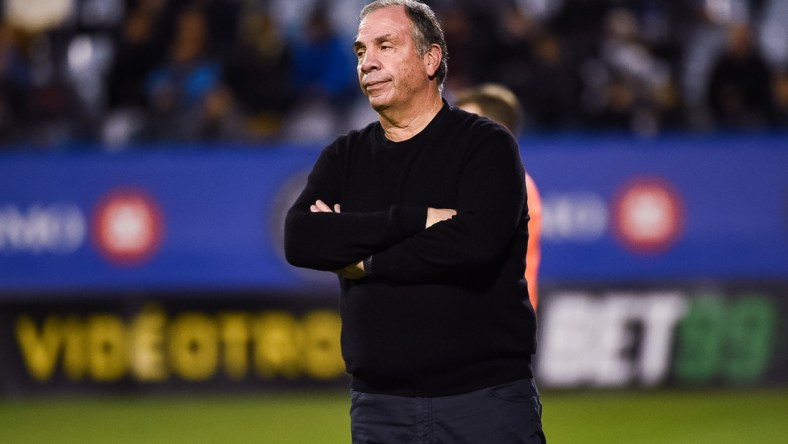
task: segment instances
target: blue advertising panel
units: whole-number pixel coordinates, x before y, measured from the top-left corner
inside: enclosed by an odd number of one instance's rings
[[[277,203],[292,194],[289,181],[299,179],[315,160],[318,152],[292,150],[146,152],[115,156],[92,154],[5,157],[0,164],[0,289],[7,290],[137,288],[290,287],[300,285],[299,274],[282,259],[275,226],[287,205]]]
[[[262,147],[255,149],[216,146],[199,148],[176,147],[154,151],[142,149],[126,153],[3,154],[0,158],[0,295],[94,291],[120,290],[232,290],[257,289],[293,291],[335,287],[333,275],[296,269],[288,265],[282,256],[282,226],[286,209],[303,186],[307,174],[319,153],[319,147]],[[543,204],[542,278],[544,282],[719,280],[784,280],[788,274],[788,136],[760,136],[704,139],[691,137],[644,139],[563,136],[559,138],[526,138],[522,140],[523,162],[539,188]]]
[[[732,138],[668,138],[646,141],[625,138],[539,139],[533,141],[534,149],[528,150],[529,140],[522,142],[524,163],[540,188],[544,207],[543,264],[541,271],[545,279],[595,281],[687,279],[785,279],[788,275],[788,138],[744,137]]]

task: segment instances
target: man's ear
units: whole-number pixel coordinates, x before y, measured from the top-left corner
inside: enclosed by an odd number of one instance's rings
[[[432,78],[440,67],[442,60],[443,55],[440,46],[436,44],[432,44],[423,57],[428,76]]]

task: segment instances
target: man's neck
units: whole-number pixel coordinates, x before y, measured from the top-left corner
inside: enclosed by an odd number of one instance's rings
[[[436,94],[432,99],[417,104],[400,113],[393,110],[385,110],[379,113],[379,119],[387,139],[396,142],[407,140],[421,132],[432,120],[444,105],[440,94]]]

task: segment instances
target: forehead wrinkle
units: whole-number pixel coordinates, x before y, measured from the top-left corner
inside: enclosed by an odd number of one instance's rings
[[[396,41],[396,34],[389,33],[374,38],[373,41],[376,44],[380,44],[386,41]],[[358,35],[353,45],[354,49],[355,48],[367,46],[359,40],[358,41]]]

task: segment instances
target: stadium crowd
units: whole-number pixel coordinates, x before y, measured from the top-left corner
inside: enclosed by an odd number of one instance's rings
[[[358,88],[352,46],[361,0],[0,0],[0,149],[59,150],[75,146],[95,146],[111,150],[173,142],[325,142],[342,132],[375,119]],[[524,104],[527,132],[580,131],[615,131],[647,136],[675,131],[770,131],[788,128],[788,13],[788,0],[436,0],[427,2],[437,11],[446,32],[449,50],[449,73],[444,94],[450,100],[459,89],[489,81],[511,88]]]

